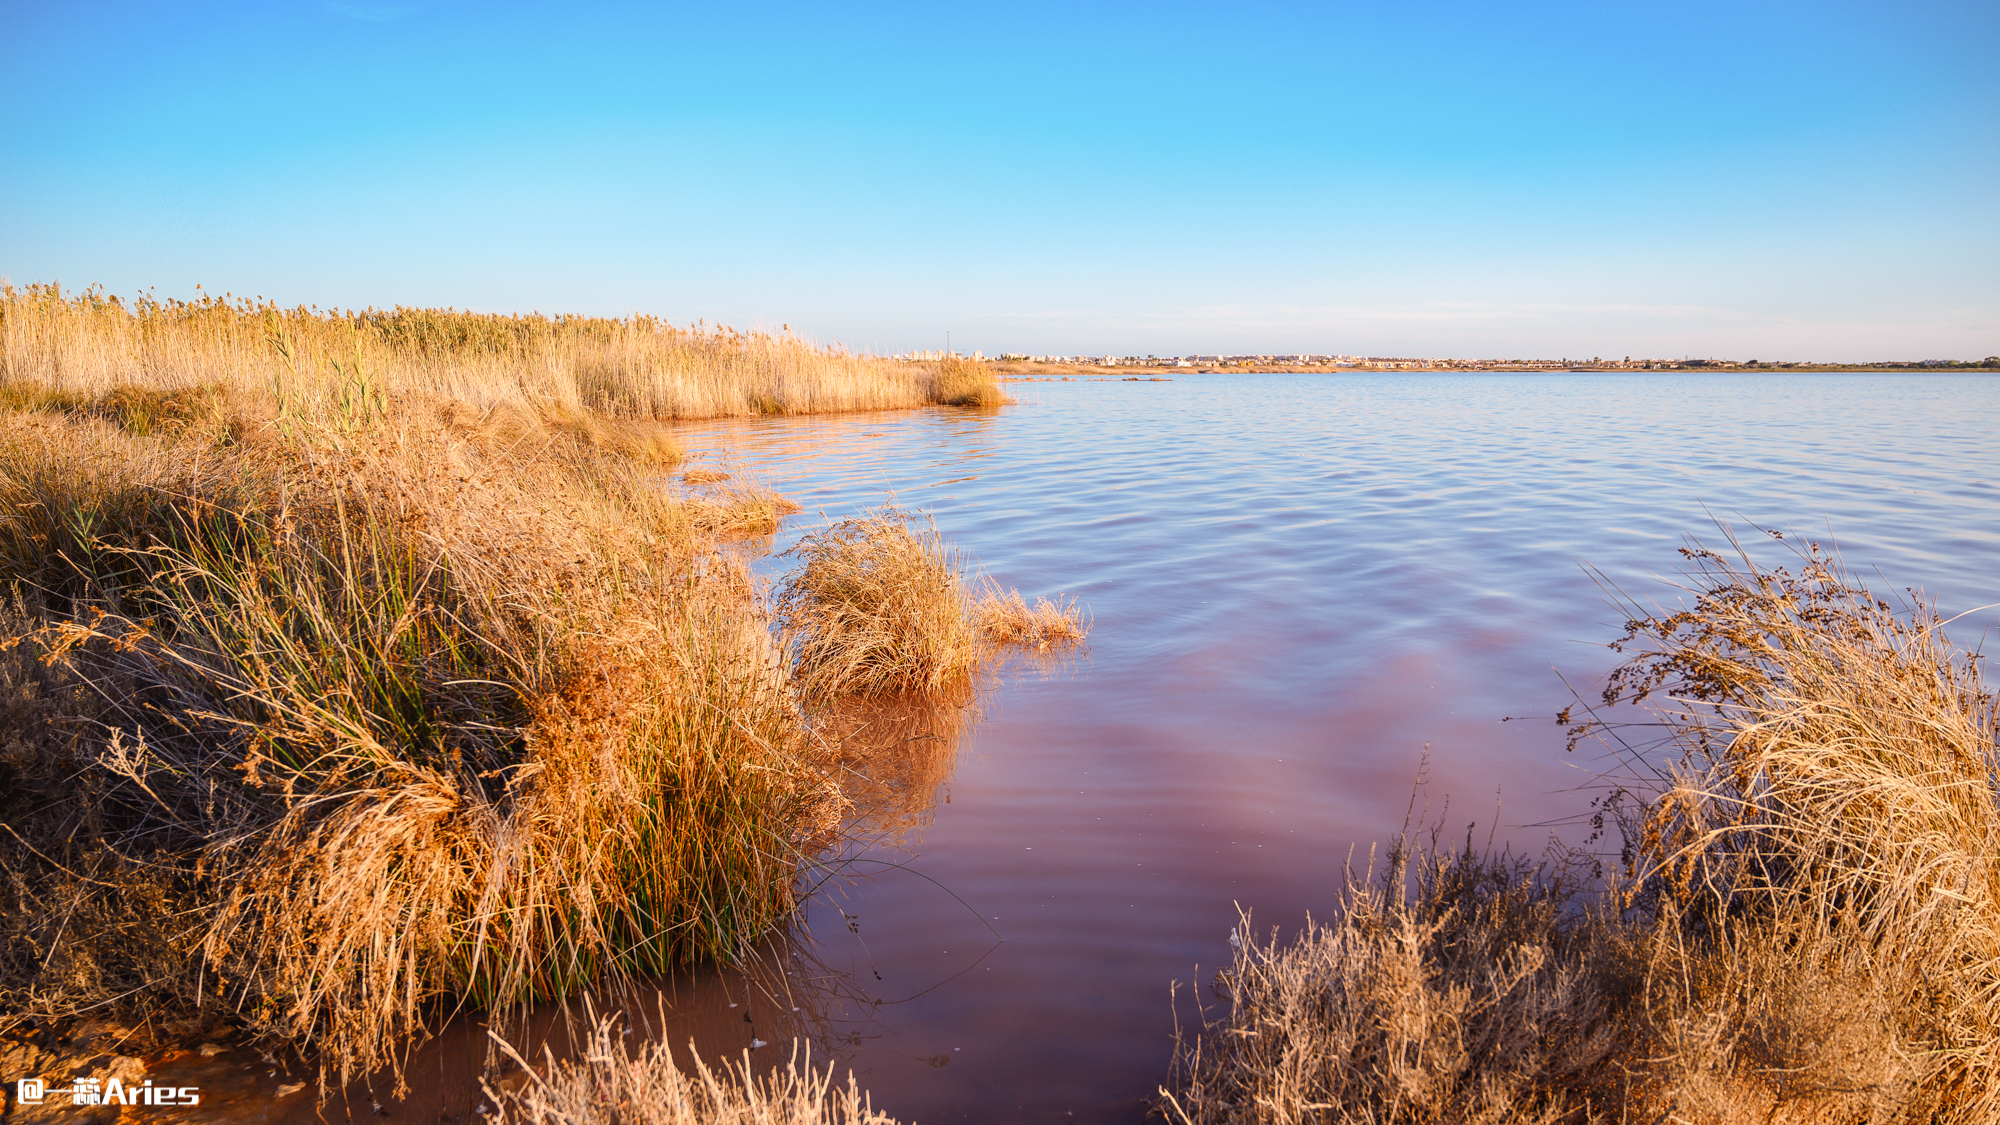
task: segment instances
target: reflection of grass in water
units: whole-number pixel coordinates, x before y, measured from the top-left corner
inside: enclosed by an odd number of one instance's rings
[[[1216,982],[1229,1007],[1213,1031],[1185,1049],[1165,1109],[1178,1122],[1282,1122],[1338,1119],[1392,1122],[1717,1121],[1978,1123],[2000,1118],[2000,798],[1994,700],[1981,684],[1975,656],[1951,644],[1926,605],[1898,614],[1812,547],[1801,550],[1794,573],[1690,549],[1691,607],[1663,615],[1628,603],[1627,663],[1612,675],[1604,702],[1645,702],[1680,754],[1661,770],[1627,749],[1633,778],[1598,805],[1596,824],[1624,831],[1624,870],[1595,885],[1596,858],[1577,852],[1537,866],[1473,851],[1397,846],[1382,879],[1349,883],[1339,917],[1282,946],[1239,929],[1235,962]],[[1594,712],[1575,737],[1617,732]]]
[[[956,766],[959,741],[977,717],[977,698],[970,684],[961,684],[951,691],[850,697],[828,705],[815,716],[815,732],[834,754],[837,781],[848,804],[849,830],[881,835],[890,843],[900,843],[905,832],[929,823],[935,813],[938,789],[949,782]]]

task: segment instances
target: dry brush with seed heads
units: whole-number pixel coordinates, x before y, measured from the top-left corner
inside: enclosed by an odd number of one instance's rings
[[[844,1085],[835,1082],[831,1065],[820,1071],[797,1043],[785,1066],[758,1076],[747,1053],[711,1068],[691,1049],[691,1071],[677,1067],[669,1044],[655,1039],[629,1048],[610,1017],[591,1025],[578,1059],[560,1061],[548,1050],[537,1064],[521,1057],[505,1039],[494,1033],[495,1044],[527,1072],[527,1081],[513,1090],[486,1090],[496,1108],[495,1125],[790,1125],[898,1125],[894,1118],[875,1109],[850,1072]]]

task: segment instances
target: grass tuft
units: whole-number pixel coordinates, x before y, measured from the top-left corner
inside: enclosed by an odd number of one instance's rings
[[[795,1050],[783,1069],[757,1076],[747,1050],[738,1061],[725,1061],[713,1070],[691,1051],[693,1073],[678,1068],[665,1042],[646,1042],[633,1051],[613,1028],[616,1019],[604,1018],[591,1028],[579,1062],[560,1062],[546,1048],[540,1065],[532,1064],[496,1033],[489,1032],[499,1048],[527,1072],[530,1080],[514,1090],[486,1090],[496,1109],[495,1125],[896,1125],[895,1119],[875,1109],[850,1072],[846,1086],[835,1084],[831,1063],[824,1072],[813,1066],[809,1050]]]
[[[1080,645],[1088,635],[1091,622],[1073,597],[1038,598],[1033,607],[1028,606],[1019,591],[991,588],[979,600],[976,610],[980,632],[991,643],[1016,646],[1041,653]]]
[[[968,578],[964,561],[928,520],[891,506],[840,521],[803,537],[790,553],[801,561],[776,590],[777,614],[792,644],[796,677],[806,697],[820,702],[866,693],[935,693],[961,686],[991,654],[992,646],[1029,647],[1040,651],[1081,643],[1089,628],[1073,599],[1042,600],[1030,611],[1019,594]]]
[[[856,693],[903,691],[935,692],[964,680],[979,664],[978,636],[971,617],[962,560],[927,520],[895,508],[886,508],[806,534],[791,551],[800,565],[782,580],[774,596],[778,615],[791,639],[797,679],[808,699],[828,700]]]

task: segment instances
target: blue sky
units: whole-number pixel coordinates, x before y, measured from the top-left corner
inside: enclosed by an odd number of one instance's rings
[[[873,351],[931,347],[1128,354],[1262,350],[1454,355],[1983,358],[2000,345],[2000,4],[1974,3],[996,5],[982,11],[949,6],[277,3],[6,4],[0,40],[0,277],[181,296],[205,288],[333,307],[400,304],[662,316],[795,330]]]

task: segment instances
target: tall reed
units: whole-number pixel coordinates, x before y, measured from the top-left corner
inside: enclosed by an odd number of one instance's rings
[[[810,343],[792,334],[675,326],[652,316],[603,317],[481,314],[448,309],[322,310],[247,299],[125,300],[93,290],[66,295],[55,285],[0,286],[0,382],[33,382],[52,395],[95,401],[119,388],[171,393],[207,388],[241,398],[274,399],[282,412],[311,417],[353,417],[388,395],[407,394],[464,402],[483,412],[505,404],[554,416],[665,419],[905,408],[931,404],[998,405],[1002,398],[990,365],[955,358],[925,363],[895,361]]]

